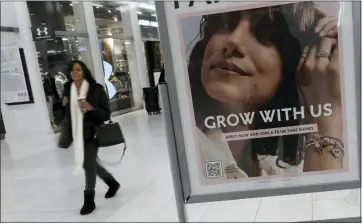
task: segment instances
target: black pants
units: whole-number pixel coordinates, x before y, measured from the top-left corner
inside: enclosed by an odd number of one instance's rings
[[[98,148],[95,141],[93,140],[89,140],[91,141],[85,141],[84,146],[84,161],[83,165],[85,172],[86,185],[85,188],[86,191],[93,191],[95,188],[97,175],[104,181],[110,178],[113,178],[109,172],[101,165],[100,165],[98,159],[97,161],[97,156]]]

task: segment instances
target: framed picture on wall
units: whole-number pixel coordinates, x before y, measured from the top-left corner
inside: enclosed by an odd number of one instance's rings
[[[255,2],[231,1],[227,2],[211,1],[205,2],[199,1],[191,2],[174,1],[164,3],[167,36],[170,43],[170,55],[165,54],[165,65],[172,63],[175,85],[168,88],[176,89],[182,128],[184,149],[177,149],[181,164],[181,173],[184,192],[189,203],[217,200],[279,195],[287,192],[302,193],[353,188],[359,186],[360,151],[356,134],[358,129],[357,123],[356,94],[355,78],[352,6],[351,2],[322,2],[318,1],[278,2],[271,1]]]
[[[1,47],[1,93],[3,97],[4,102],[8,105],[12,105],[29,104],[34,103],[33,95],[29,78],[29,75],[23,48],[19,48],[18,46],[8,46],[6,47]]]

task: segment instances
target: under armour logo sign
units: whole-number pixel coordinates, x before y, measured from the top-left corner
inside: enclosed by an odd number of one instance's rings
[[[46,27],[45,26],[43,30],[42,30],[39,28],[37,28],[37,35],[40,36],[43,34],[45,36],[49,34],[48,32],[48,28]]]

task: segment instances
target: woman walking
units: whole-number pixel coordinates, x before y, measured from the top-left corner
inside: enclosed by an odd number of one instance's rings
[[[98,149],[95,137],[95,133],[96,127],[101,125],[106,121],[110,119],[110,111],[106,94],[102,86],[95,81],[90,71],[83,61],[73,60],[70,64],[68,70],[68,78],[69,82],[66,83],[63,98],[63,104],[66,108],[66,121],[69,125],[64,125],[65,129],[70,129],[62,131],[70,133],[74,144],[75,156],[75,160],[77,167],[76,171],[79,173],[84,171],[85,177],[84,204],[80,211],[81,215],[90,214],[96,208],[94,200],[96,180],[97,175],[110,187],[105,195],[105,199],[114,197],[120,186],[120,185],[114,178],[105,168],[101,166],[97,160],[97,153]]]

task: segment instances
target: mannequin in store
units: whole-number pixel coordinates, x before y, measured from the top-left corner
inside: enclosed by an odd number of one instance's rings
[[[121,98],[124,99],[129,97],[129,75],[125,72],[120,69],[116,69],[118,70],[115,73],[115,75],[111,81],[114,83],[117,82],[119,83],[119,88],[117,88],[117,92],[121,94]]]
[[[52,127],[54,128],[56,127],[55,122],[53,109],[54,101],[54,94],[55,94],[54,90],[52,86],[51,80],[48,72],[46,72],[42,74],[42,76],[43,86],[46,98],[47,105],[49,117],[51,122]]]
[[[115,96],[117,92],[115,87],[114,86],[109,80],[112,74],[113,69],[112,65],[105,61],[103,61],[104,75],[106,76],[104,77],[105,85],[106,85],[109,99],[111,99]]]
[[[115,74],[113,73],[111,77],[110,76],[110,81],[114,86],[116,90],[117,95],[118,94],[120,93],[122,88],[123,88],[122,82],[118,79],[117,78]]]
[[[62,72],[58,71],[55,75],[55,82],[56,90],[57,92],[59,97],[62,98],[64,90],[64,84],[68,81],[66,77]]]

